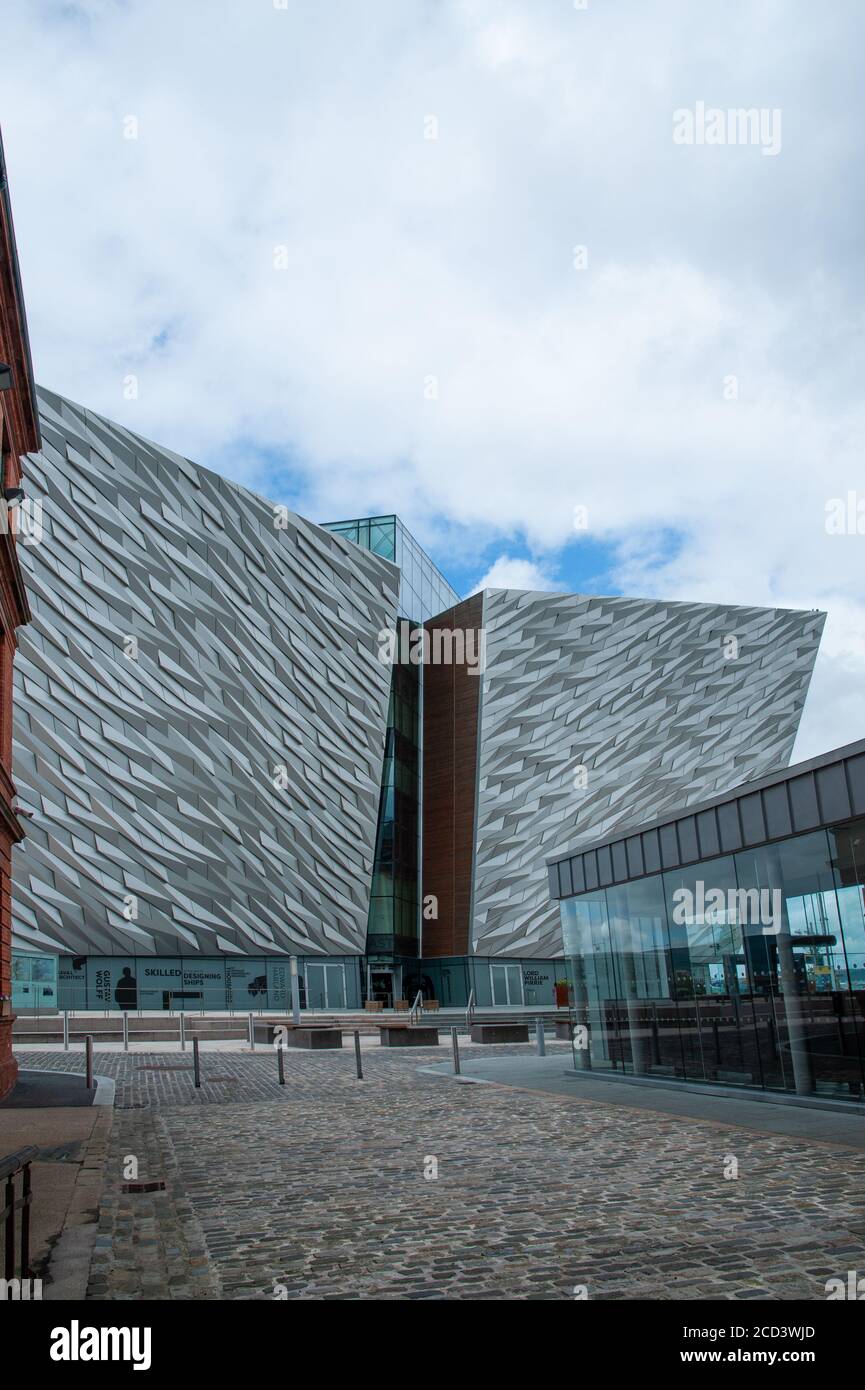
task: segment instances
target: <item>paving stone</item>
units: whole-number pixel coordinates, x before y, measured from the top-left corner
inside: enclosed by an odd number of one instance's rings
[[[99,1054],[97,1069],[117,1082],[117,1103],[88,1294],[89,1298],[272,1299],[283,1289],[289,1299],[541,1300],[574,1298],[574,1286],[586,1284],[592,1299],[770,1300],[825,1298],[825,1280],[865,1266],[865,1155],[862,1151],[648,1111],[490,1085],[465,1087],[419,1071],[423,1053],[365,1052],[363,1083],[355,1078],[353,1058],[343,1053],[286,1053],[286,1087],[279,1087],[273,1055],[220,1052],[215,1065],[236,1084],[195,1090],[185,1073],[141,1069],[149,1054]],[[123,1161],[131,1153],[138,1159],[140,1180],[165,1179],[164,1193],[123,1194]],[[36,1065],[79,1070],[77,1054],[39,1054]],[[723,1179],[724,1157],[734,1151],[741,1161],[738,1180]],[[430,1155],[438,1159],[438,1179],[425,1180],[424,1165]]]

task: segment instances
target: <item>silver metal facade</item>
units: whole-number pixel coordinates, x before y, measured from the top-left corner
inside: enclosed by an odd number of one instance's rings
[[[15,777],[21,806],[33,812],[26,840],[14,855],[14,928],[17,947],[89,955],[353,954],[364,950],[390,677],[377,657],[377,634],[396,620],[399,574],[394,565],[291,513],[280,514],[262,498],[47,391],[40,392],[43,450],[26,463],[27,493],[43,502],[43,540],[20,549],[34,620],[22,633],[16,666]]]
[[[550,900],[546,859],[588,839],[598,840],[619,827],[650,821],[789,762],[826,614],[815,612],[499,590],[484,593],[484,624],[487,644],[479,727],[479,765],[472,931],[472,949],[480,955],[546,958],[562,954],[558,905]]]

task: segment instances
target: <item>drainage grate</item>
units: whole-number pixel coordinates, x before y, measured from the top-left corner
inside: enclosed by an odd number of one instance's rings
[[[141,1181],[129,1182],[122,1185],[122,1192],[127,1193],[148,1193],[165,1190],[166,1184],[164,1180],[155,1180],[151,1181]]]

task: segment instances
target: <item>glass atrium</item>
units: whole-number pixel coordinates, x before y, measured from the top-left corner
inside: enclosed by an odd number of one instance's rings
[[[574,1064],[579,1068],[745,1086],[861,1101],[865,1098],[865,818],[828,827],[603,887],[595,886],[561,900],[564,947],[568,962],[575,1023]]]
[[[419,866],[422,667],[410,664],[395,664],[393,668],[367,931],[367,955],[376,959],[378,968],[369,970],[363,983],[364,992],[388,1006],[407,988],[401,977],[413,978],[419,949]],[[387,515],[324,524],[327,529],[398,564],[400,571],[399,617],[421,624],[459,602],[459,596],[397,516]]]
[[[423,623],[459,602],[459,596],[397,516],[387,515],[324,524],[325,528],[397,564],[401,573],[400,598],[400,616]]]

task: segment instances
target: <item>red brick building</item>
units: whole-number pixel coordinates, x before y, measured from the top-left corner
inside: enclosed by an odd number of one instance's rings
[[[39,450],[40,442],[34,382],[2,141],[0,135],[0,444],[2,448],[2,495],[0,499],[0,1099],[13,1087],[18,1067],[12,1055],[11,962],[11,847],[24,833],[14,809],[15,791],[12,779],[12,731],[13,659],[17,643],[16,628],[30,620],[29,608],[16,552],[15,531],[16,499],[9,494],[21,485],[21,455]]]

